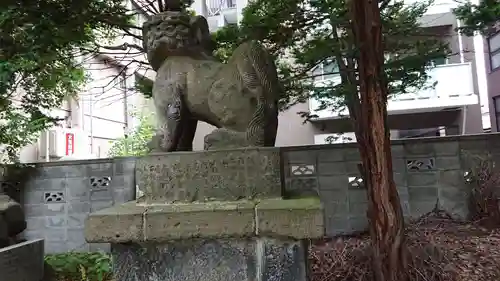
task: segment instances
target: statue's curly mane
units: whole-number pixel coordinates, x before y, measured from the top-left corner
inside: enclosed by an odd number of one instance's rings
[[[157,70],[165,59],[172,54],[182,54],[190,50],[196,46],[206,48],[207,40],[210,41],[210,35],[208,31],[208,25],[205,18],[198,16],[194,17],[188,14],[181,12],[168,11],[153,16],[152,18],[143,24],[143,44],[149,61],[153,69]]]

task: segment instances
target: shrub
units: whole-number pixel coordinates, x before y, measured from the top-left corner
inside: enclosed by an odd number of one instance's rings
[[[60,281],[106,281],[111,280],[112,275],[111,268],[111,259],[109,255],[101,252],[93,252],[89,253],[83,252],[71,252],[67,253],[46,255],[45,258],[46,263],[54,270],[55,280]]]
[[[477,221],[483,226],[490,228],[496,228],[500,226],[500,211],[499,206],[500,184],[500,171],[499,167],[495,165],[495,161],[491,155],[482,156],[478,155],[465,154],[467,162],[470,167],[468,172],[465,173],[466,182],[471,185],[470,205],[471,217],[472,221]]]

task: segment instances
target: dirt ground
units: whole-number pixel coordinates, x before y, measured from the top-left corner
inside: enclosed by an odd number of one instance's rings
[[[489,230],[481,227],[476,223],[458,222],[448,217],[438,216],[433,214],[407,225],[407,237],[409,268],[411,280],[426,281],[500,281],[500,229]],[[368,235],[359,235],[355,237],[342,237],[315,242],[309,253],[310,262],[312,266],[312,281],[372,281],[370,257],[370,241]]]

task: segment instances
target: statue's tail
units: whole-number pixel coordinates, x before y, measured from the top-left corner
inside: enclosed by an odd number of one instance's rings
[[[250,42],[249,55],[252,65],[255,70],[262,87],[264,88],[267,93],[266,98],[268,102],[272,102],[273,104],[277,104],[281,96],[281,92],[282,88],[279,82],[278,76],[275,63],[272,57],[265,49],[261,44],[255,41]]]
[[[261,44],[255,41],[249,42],[249,57],[258,79],[264,91],[264,96],[262,98],[265,105],[267,126],[276,132],[271,134],[265,134],[269,137],[273,136],[273,139],[265,140],[266,145],[274,146],[278,124],[278,115],[279,111],[278,106],[278,102],[281,96],[281,92],[282,88],[279,82],[278,76],[275,63],[272,57]]]

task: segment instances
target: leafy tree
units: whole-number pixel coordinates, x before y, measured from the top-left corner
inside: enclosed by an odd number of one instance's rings
[[[148,143],[150,142],[155,131],[152,114],[148,114],[136,112],[131,115],[138,118],[139,122],[138,126],[132,129],[130,133],[114,142],[108,153],[108,157],[127,156],[139,156],[147,154],[149,151]]]
[[[463,20],[463,26],[459,27],[459,31],[466,35],[472,36],[476,30],[486,35],[490,34],[492,32],[496,32],[494,25],[499,22],[500,16],[500,2],[496,0],[483,0],[478,4],[473,4],[470,2],[466,2],[454,10],[454,12],[458,19]]]
[[[224,27],[213,36],[218,46],[215,54],[222,60],[226,59],[240,42],[250,39],[260,40],[277,59],[280,77],[286,94],[281,101],[283,110],[298,102],[302,102],[311,97],[318,99],[320,103],[319,110],[327,109],[339,112],[354,101],[358,87],[357,75],[357,65],[358,53],[350,27],[351,22],[348,13],[348,8],[345,0],[292,0],[288,1],[270,0],[257,0],[252,2],[244,9],[243,19],[239,26],[231,25]],[[432,2],[424,1],[405,6],[401,1],[381,1],[381,19],[384,31],[383,36],[386,58],[384,69],[391,96],[411,92],[428,86],[428,70],[431,61],[445,58],[449,53],[448,45],[439,38],[420,26],[418,21]],[[340,83],[322,80],[324,77],[331,78],[335,75],[340,78]],[[314,72],[321,63],[326,71],[321,75]],[[304,117],[312,117],[304,113]]]
[[[360,93],[349,107],[352,114],[356,116],[355,129],[357,140],[362,161],[360,168],[368,194],[368,205],[369,231],[371,235],[373,252],[372,263],[374,281],[404,281],[409,279],[407,259],[407,247],[405,240],[404,218],[399,196],[393,177],[390,135],[386,122],[387,112],[388,86],[383,68],[384,50],[381,16],[377,1],[351,0],[350,14],[352,23],[351,30],[355,38],[355,42],[359,55],[357,60],[359,76]]]
[[[92,53],[103,40],[111,40],[118,29],[123,30],[130,28],[131,15],[121,0],[84,0],[80,1],[62,0],[20,1],[6,0],[0,2],[0,120],[0,141],[11,160],[15,160],[16,151],[34,140],[39,132],[55,124],[58,120],[50,116],[50,110],[61,106],[63,100],[79,92],[86,81],[85,73],[77,55]]]
[[[136,78],[134,87],[135,91],[136,91],[143,94],[145,98],[152,98],[153,81],[145,77],[138,75],[136,75]]]

